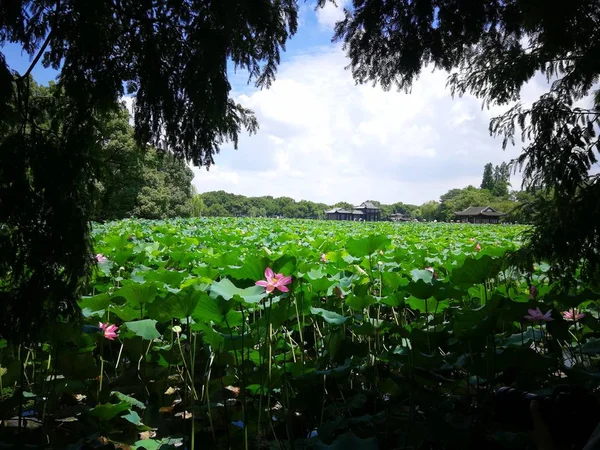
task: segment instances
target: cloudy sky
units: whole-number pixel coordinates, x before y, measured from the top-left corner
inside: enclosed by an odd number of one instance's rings
[[[502,149],[501,138],[491,138],[488,131],[489,119],[505,109],[482,110],[480,101],[472,97],[452,99],[446,85],[447,73],[424,71],[409,94],[393,91],[386,92],[370,85],[356,86],[347,67],[348,61],[340,45],[331,43],[334,23],[342,16],[341,10],[330,3],[324,10],[315,11],[308,4],[302,8],[300,32],[291,41],[278,72],[277,79],[269,90],[260,91],[246,84],[244,75],[233,76],[234,99],[255,111],[261,127],[256,135],[241,137],[238,151],[227,145],[215,159],[216,165],[209,170],[195,169],[194,185],[199,192],[219,190],[250,196],[267,195],[284,196],[333,204],[338,201],[359,203],[367,198],[389,203],[398,201],[418,204],[435,199],[451,188],[480,184],[484,165],[488,162],[498,164],[519,155],[520,146]],[[546,88],[545,78],[539,76],[523,89],[523,101],[530,101],[537,98]],[[521,186],[518,174],[511,179],[514,188]]]
[[[246,73],[232,73],[233,98],[255,111],[261,127],[256,135],[241,135],[238,151],[228,144],[224,146],[209,171],[196,168],[194,184],[198,192],[220,190],[248,196],[269,195],[316,201],[332,204],[339,201],[359,203],[369,198],[387,203],[399,201],[418,204],[435,199],[451,188],[480,184],[484,165],[488,162],[498,164],[519,155],[520,145],[501,150],[501,138],[491,138],[488,131],[489,119],[505,109],[482,110],[480,101],[472,97],[452,99],[446,85],[447,73],[424,71],[409,94],[393,91],[386,92],[370,85],[356,86],[347,68],[348,61],[340,45],[331,43],[334,23],[342,17],[342,10],[330,3],[325,9],[316,11],[309,1],[301,4],[299,33],[289,42],[275,81],[269,90],[259,90],[247,83]],[[522,100],[527,103],[537,98],[548,86],[540,75],[523,88]],[[14,48],[3,48],[9,64],[19,71],[25,71],[30,58],[18,55]],[[38,67],[34,72],[35,79],[43,83],[56,76],[55,72]],[[520,187],[520,178],[513,175],[512,182],[514,188]]]

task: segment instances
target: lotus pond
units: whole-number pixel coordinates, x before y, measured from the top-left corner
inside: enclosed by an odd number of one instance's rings
[[[46,332],[47,340],[28,347],[0,340],[1,442],[15,442],[16,437],[40,448],[209,449],[410,449],[523,448],[529,438],[492,415],[493,393],[500,385],[541,392],[566,381],[594,389],[600,377],[597,367],[599,350],[598,294],[583,285],[561,294],[541,261],[525,273],[507,265],[505,255],[518,248],[523,227],[505,225],[357,223],[255,219],[184,219],[168,221],[127,220],[94,226],[97,266],[86,296],[81,297],[82,323],[58,323]],[[15,427],[18,417],[25,417],[23,431]]]

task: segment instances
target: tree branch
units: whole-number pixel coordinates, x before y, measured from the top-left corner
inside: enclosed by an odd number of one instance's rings
[[[60,0],[57,0],[55,12],[54,22],[54,26],[49,32],[45,40],[33,61],[26,72],[23,76],[19,77],[17,81],[21,81],[29,77],[32,71],[39,61],[39,60],[46,49],[51,39],[52,33],[56,26],[57,22],[58,13],[60,5]]]

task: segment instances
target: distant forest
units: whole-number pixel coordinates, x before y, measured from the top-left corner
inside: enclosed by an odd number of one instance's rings
[[[537,197],[533,191],[510,191],[510,170],[508,164],[503,163],[494,167],[490,162],[484,166],[481,187],[468,186],[462,189],[452,189],[441,196],[439,200],[433,200],[420,205],[407,204],[400,202],[385,204],[373,199],[357,199],[357,203],[368,200],[381,208],[381,220],[389,220],[392,214],[403,214],[409,218],[431,221],[448,221],[454,219],[454,213],[465,209],[470,206],[490,206],[507,214],[502,220],[510,222],[527,223],[533,219],[528,205]],[[340,202],[330,205],[303,200],[297,201],[288,197],[249,197],[228,193],[224,191],[212,191],[193,196],[191,210],[193,216],[226,217],[272,217],[318,219],[325,219],[325,210],[337,207],[351,209],[355,205],[345,202]]]

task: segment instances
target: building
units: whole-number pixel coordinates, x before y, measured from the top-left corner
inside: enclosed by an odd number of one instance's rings
[[[325,212],[327,220],[339,220],[362,221],[379,221],[381,216],[381,210],[371,202],[367,201],[353,208],[353,210],[347,210],[343,208],[334,208]]]
[[[470,206],[463,211],[455,212],[457,222],[483,224],[498,224],[500,218],[506,214],[495,210],[491,206],[483,207],[476,207]]]
[[[325,212],[327,220],[353,220],[353,216],[352,215],[353,211],[342,209],[344,208],[334,208]]]
[[[400,213],[395,213],[390,215],[390,221],[397,222],[406,222],[411,221],[411,219],[408,215]]]

